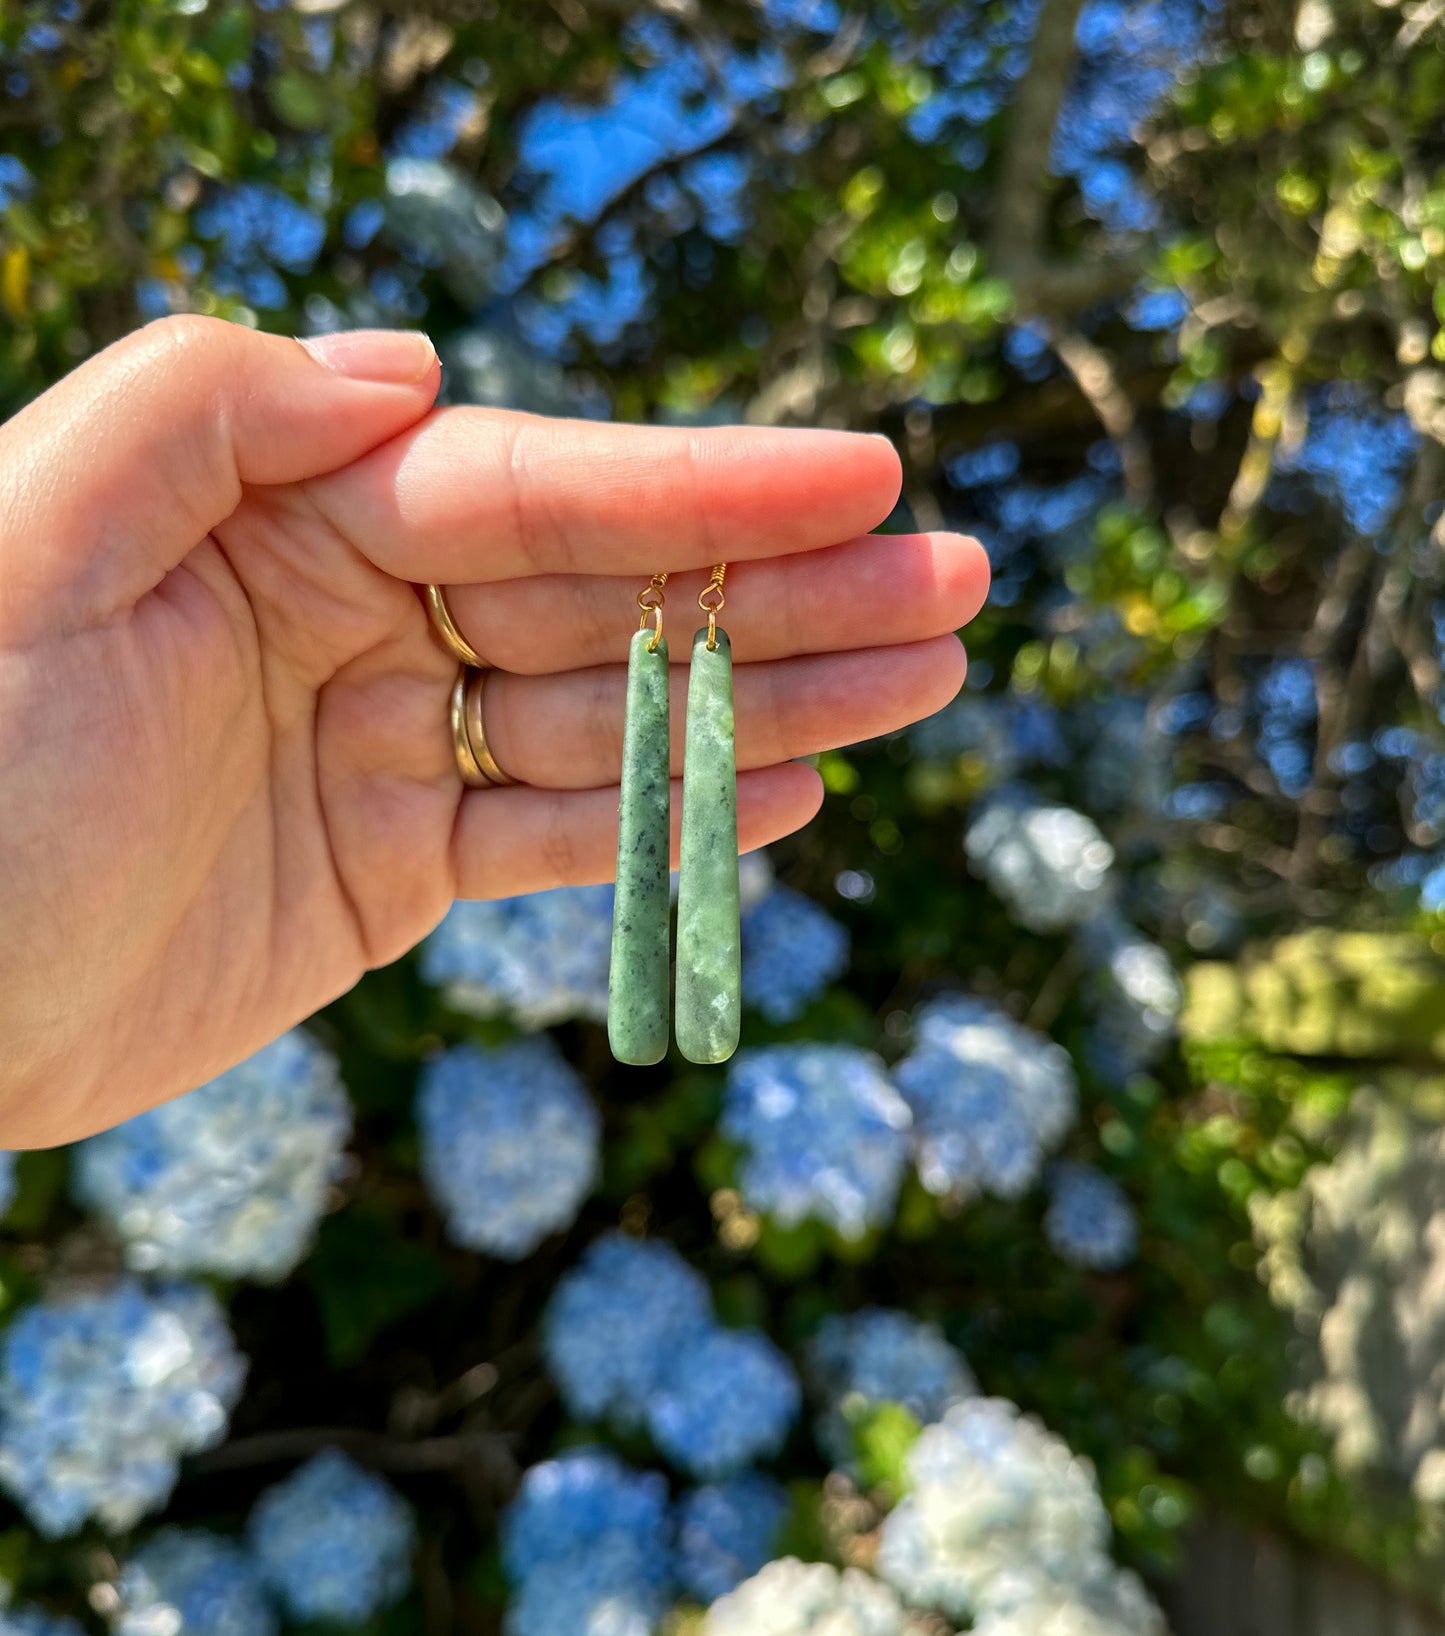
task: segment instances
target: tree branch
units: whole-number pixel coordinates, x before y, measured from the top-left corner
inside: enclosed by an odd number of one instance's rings
[[[1123,388],[1108,355],[1076,330],[1050,330],[1050,340],[1057,355],[1066,367],[1119,452],[1125,495],[1135,506],[1148,507],[1155,492],[1154,472],[1147,443],[1138,430],[1133,402]]]
[[[1052,193],[1050,161],[1055,129],[1073,72],[1075,32],[1084,0],[1042,0],[1029,66],[1020,82],[1011,110],[1000,176],[994,195],[994,221],[987,248],[992,269],[1012,285],[1021,310],[1042,312],[1072,313],[1125,293],[1136,281],[1142,268],[1130,257],[1100,258],[1070,262],[1054,261],[1048,250],[1049,207]]]
[[[351,1427],[288,1428],[235,1439],[199,1455],[190,1462],[191,1469],[204,1473],[216,1473],[298,1460],[328,1448],[339,1448],[376,1469],[397,1473],[422,1473],[474,1467],[512,1481],[517,1467],[507,1438],[501,1434],[464,1430],[453,1435],[410,1441]]]
[[[1019,84],[1010,115],[996,200],[990,255],[1001,272],[1010,263],[1042,256],[1048,223],[1050,160],[1054,131],[1073,71],[1075,32],[1084,0],[1043,0],[1038,17],[1029,65]]]

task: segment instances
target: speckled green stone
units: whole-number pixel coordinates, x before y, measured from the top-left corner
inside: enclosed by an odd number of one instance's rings
[[[609,978],[608,1031],[612,1051],[619,1062],[637,1065],[655,1064],[666,1055],[669,1034],[670,916],[669,866],[669,704],[668,653],[665,640],[650,654],[651,631],[643,628],[634,635],[630,644],[622,768],[615,901]]]
[[[738,1044],[741,1016],[740,918],[732,665],[729,638],[719,629],[716,650],[709,652],[705,627],[694,637],[688,695],[680,861],[675,1029],[678,1049],[694,1063],[718,1063],[730,1057]]]

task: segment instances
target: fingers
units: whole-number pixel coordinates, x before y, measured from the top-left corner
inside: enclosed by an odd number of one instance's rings
[[[415,421],[431,405],[440,379],[435,354],[425,337],[397,332],[358,332],[302,343],[213,319],[183,317],[154,323],[98,354],[0,428],[0,467],[7,475],[0,507],[0,556],[6,563],[6,616],[58,600],[71,624],[111,616],[143,595],[235,507],[242,483],[272,484],[306,479],[354,460]]]
[[[470,793],[464,800],[454,836],[454,865],[458,897],[471,898],[510,896],[565,885],[589,884],[613,879],[616,861],[618,794],[617,788],[564,792],[520,787]],[[739,851],[748,851],[776,840],[809,822],[822,802],[822,785],[817,773],[807,765],[787,764],[740,774],[738,781]],[[676,868],[681,808],[681,785],[675,781],[671,792],[672,864]]]
[[[726,622],[738,659],[752,662],[916,641],[959,629],[976,616],[987,594],[990,567],[979,542],[956,534],[865,536],[822,550],[754,562],[728,578]],[[449,588],[447,601],[467,638],[491,665],[517,674],[539,674],[607,663],[620,657],[639,616],[635,598],[645,580],[555,575]],[[672,662],[686,663],[692,634],[701,620],[695,598],[707,579],[702,569],[668,582],[666,615]]]
[[[735,676],[736,747],[739,768],[758,768],[883,734],[942,708],[963,684],[965,663],[962,646],[953,635],[894,647],[738,666]],[[521,783],[551,789],[580,789],[615,784],[620,776],[626,678],[624,665],[533,677],[492,673],[484,693],[484,724],[488,743],[501,769]],[[671,758],[673,773],[681,772],[685,729],[687,673],[681,669],[672,674]]]
[[[384,571],[412,582],[486,582],[549,573],[638,575],[813,549],[865,532],[889,514],[901,487],[899,459],[886,440],[852,433],[751,427],[667,428],[551,419],[484,409],[456,408],[440,411],[350,469],[308,485],[308,491],[327,518]]]

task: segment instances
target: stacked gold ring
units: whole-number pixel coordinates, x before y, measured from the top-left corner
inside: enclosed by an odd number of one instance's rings
[[[509,786],[517,782],[500,768],[487,743],[484,724],[483,703],[487,669],[483,660],[458,629],[440,585],[428,584],[425,588],[428,613],[435,632],[447,650],[461,665],[450,696],[450,718],[456,767],[465,785],[470,788]]]

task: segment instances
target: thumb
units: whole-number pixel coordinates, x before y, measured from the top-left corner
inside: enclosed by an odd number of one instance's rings
[[[357,330],[297,342],[214,319],[186,316],[154,322],[95,356],[0,427],[0,608],[9,622],[61,594],[68,624],[109,618],[146,593],[237,506],[243,485],[297,482],[347,465],[419,419],[432,405],[439,383],[439,365],[429,339],[414,332]]]

